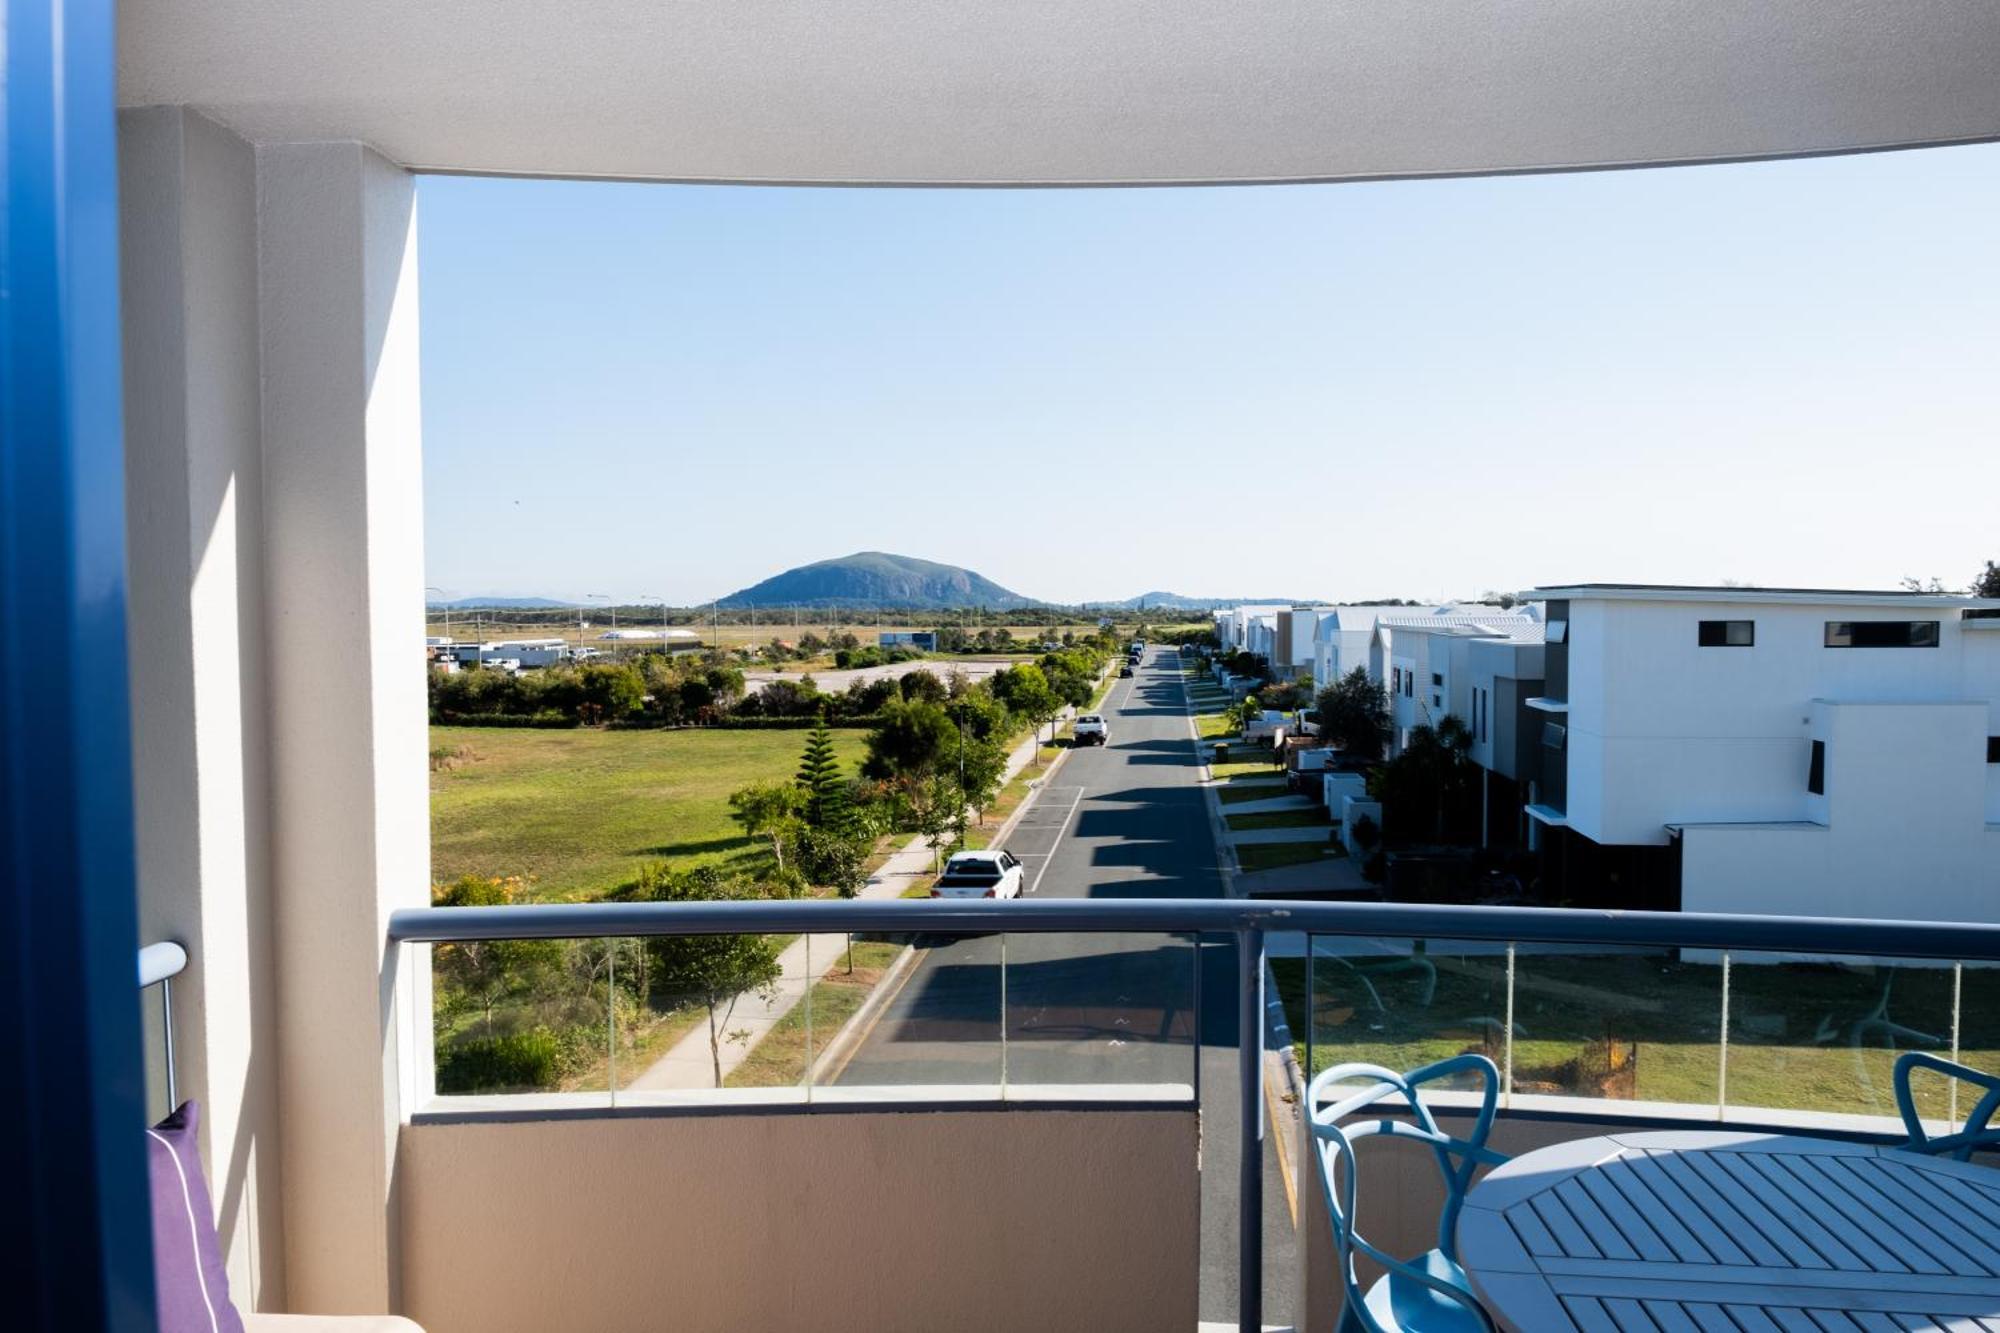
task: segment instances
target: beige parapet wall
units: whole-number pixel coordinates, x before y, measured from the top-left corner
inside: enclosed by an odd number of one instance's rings
[[[898,1330],[1010,1333],[1025,1329],[1152,1332],[1196,1326],[1199,1261],[1198,1115],[1187,1105],[1162,1108],[811,1111],[421,1123],[405,1127],[400,1154],[404,1311],[433,1333],[634,1333],[812,1329],[817,1333],[894,1333]]]

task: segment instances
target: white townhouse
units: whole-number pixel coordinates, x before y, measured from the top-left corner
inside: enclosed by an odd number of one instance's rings
[[[1371,676],[1389,692],[1391,719],[1390,753],[1399,753],[1416,726],[1437,726],[1446,716],[1457,716],[1470,726],[1472,718],[1466,651],[1470,641],[1485,638],[1539,642],[1543,628],[1538,608],[1526,606],[1510,610],[1442,608],[1431,613],[1383,615],[1371,635],[1367,665]]]
[[[1677,906],[1685,910],[1978,921],[2000,921],[2000,601],[1919,593],[1590,584],[1535,590],[1548,601],[1543,694],[1527,702],[1543,719],[1525,813],[1543,827],[1545,882],[1568,888],[1563,896],[1610,906]]]
[[[1290,608],[1278,605],[1247,605],[1216,612],[1217,632],[1224,649],[1269,653],[1268,636],[1274,632],[1278,613]],[[1253,646],[1261,639],[1267,644],[1263,649]]]

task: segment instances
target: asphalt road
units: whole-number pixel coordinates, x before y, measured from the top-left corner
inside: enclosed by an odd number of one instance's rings
[[[1203,1130],[1201,1319],[1234,1321],[1236,1313],[1238,1094],[1236,1066],[1236,950],[1228,940],[1203,943],[1196,985],[1196,943],[1183,935],[1027,935],[970,939],[927,938],[926,951],[836,1080],[857,1085],[1194,1084],[1199,1050]],[[1225,893],[1176,657],[1155,649],[1133,679],[1119,680],[1105,705],[1111,744],[1070,753],[1004,844],[1024,861],[1029,897],[1220,897]],[[1288,1204],[1267,1128],[1265,1322],[1289,1322],[1294,1249]]]

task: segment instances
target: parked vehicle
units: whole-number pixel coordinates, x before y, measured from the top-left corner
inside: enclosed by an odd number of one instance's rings
[[[1276,744],[1285,732],[1290,719],[1287,713],[1277,710],[1264,710],[1259,716],[1249,721],[1244,729],[1244,741],[1253,743]]]
[[[1119,674],[1121,678],[1128,678],[1134,676],[1134,668],[1132,664],[1128,662],[1121,667]]]
[[[1094,714],[1087,714],[1078,716],[1073,731],[1074,744],[1078,746],[1091,745],[1103,745],[1108,743],[1108,725],[1102,716]]]
[[[1025,874],[1021,861],[1005,850],[959,852],[952,856],[931,889],[931,898],[1018,898],[1023,892]]]

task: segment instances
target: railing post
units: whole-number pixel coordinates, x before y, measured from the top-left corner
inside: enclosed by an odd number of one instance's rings
[[[1239,1114],[1239,1323],[1240,1333],[1259,1333],[1262,1326],[1262,1253],[1264,1109],[1263,1065],[1265,936],[1262,928],[1250,927],[1239,931]]]
[[[1304,1078],[1309,1085],[1315,1070],[1316,1031],[1315,936],[1308,932],[1304,937],[1306,946],[1305,967],[1305,1036],[1306,1056]]]

